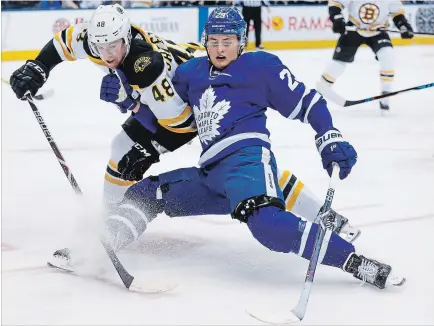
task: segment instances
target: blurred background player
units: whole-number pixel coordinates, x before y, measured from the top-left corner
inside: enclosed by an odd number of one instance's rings
[[[395,63],[392,42],[387,32],[380,30],[389,28],[389,17],[392,17],[394,23],[399,30],[403,39],[410,39],[414,36],[412,28],[404,15],[404,9],[401,1],[388,0],[362,1],[340,0],[329,0],[328,4],[330,18],[333,23],[333,32],[341,34],[337,43],[333,57],[333,59],[326,68],[317,86],[319,90],[323,87],[329,87],[333,86],[337,79],[344,71],[347,63],[353,62],[358,48],[363,44],[368,45],[375,54],[380,66],[380,74],[381,90],[383,94],[391,92],[393,79],[395,72]],[[380,99],[380,110],[389,110],[389,98]],[[346,22],[342,11],[345,8],[348,12],[348,22]]]
[[[261,38],[262,28],[262,6],[266,6],[269,13],[270,11],[270,1],[250,0],[239,0],[234,2],[235,5],[241,4],[242,8],[242,14],[245,21],[248,27],[246,31],[246,42],[248,42],[248,37],[249,31],[250,21],[254,21],[253,22],[255,37],[255,42],[256,50],[262,50],[265,48],[262,44]]]

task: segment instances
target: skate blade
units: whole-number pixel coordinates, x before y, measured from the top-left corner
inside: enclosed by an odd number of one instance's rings
[[[64,262],[63,259],[53,259],[52,261],[48,261],[47,264],[50,267],[65,271],[67,272],[74,273],[75,271],[72,267],[72,266]]]
[[[395,276],[396,275],[391,275],[387,278],[386,285],[389,286],[402,286],[406,281],[407,280],[403,277]]]
[[[302,320],[298,317],[291,311],[284,314],[270,313],[263,312],[259,313],[253,313],[249,311],[246,310],[246,313],[255,319],[266,324],[273,325],[289,325],[300,322]]]

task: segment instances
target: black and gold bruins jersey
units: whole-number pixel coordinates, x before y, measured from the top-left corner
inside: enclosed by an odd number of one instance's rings
[[[178,133],[196,132],[196,126],[192,110],[177,94],[172,84],[171,80],[178,65],[194,57],[197,51],[203,51],[204,47],[198,43],[177,44],[172,41],[163,39],[152,33],[144,31],[139,27],[132,24],[132,39],[129,53],[119,68],[123,71],[132,87],[140,93],[140,101],[148,106],[158,120],[159,124],[168,130]],[[56,33],[53,39],[53,44],[62,60],[73,61],[80,59],[88,59],[99,66],[108,70],[103,60],[92,55],[87,42],[87,23],[70,26],[66,30]]]
[[[368,37],[377,35],[381,32],[375,31],[375,30],[389,26],[389,18],[393,18],[399,15],[404,15],[404,9],[401,1],[391,0],[375,0],[371,1],[363,0],[329,0],[328,3],[329,7],[336,7],[340,9],[345,9],[348,11],[349,19],[354,25],[361,29],[370,29],[374,31],[357,31],[361,36]]]

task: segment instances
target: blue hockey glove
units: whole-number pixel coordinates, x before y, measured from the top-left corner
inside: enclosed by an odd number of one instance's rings
[[[125,113],[129,110],[133,110],[138,103],[138,94],[131,86],[128,82],[124,74],[120,69],[116,69],[116,74],[109,74],[105,76],[102,80],[100,92],[100,99],[104,101],[116,104],[121,112]]]
[[[339,175],[340,179],[345,179],[351,171],[357,160],[357,154],[354,147],[344,140],[339,130],[333,128],[315,137],[316,146],[321,156],[324,169],[326,169],[329,175],[331,176],[332,170],[332,162],[338,163],[340,170]]]

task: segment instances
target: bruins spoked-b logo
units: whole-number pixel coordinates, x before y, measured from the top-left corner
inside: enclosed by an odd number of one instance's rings
[[[418,32],[427,33],[434,33],[434,6],[430,6],[428,7],[422,7],[417,10],[416,14],[416,18],[415,18],[417,30]]]
[[[371,24],[375,22],[379,16],[380,12],[379,8],[376,4],[370,3],[366,3],[361,6],[359,10],[359,17],[361,21],[365,24]]]
[[[147,65],[148,66],[151,62],[151,58],[147,57],[140,57],[135,61],[134,65],[134,69],[135,73],[143,72]]]

